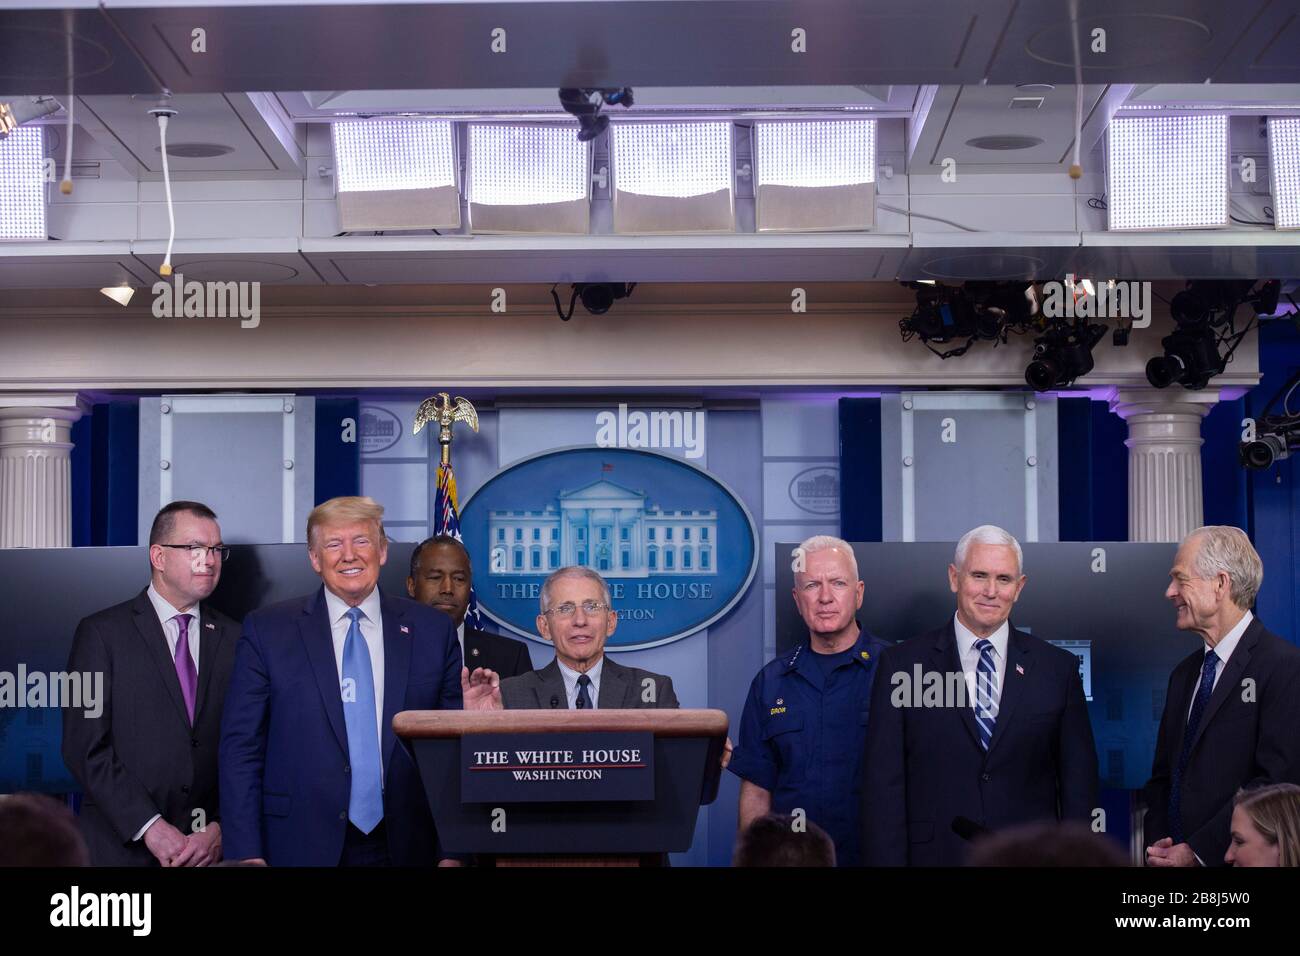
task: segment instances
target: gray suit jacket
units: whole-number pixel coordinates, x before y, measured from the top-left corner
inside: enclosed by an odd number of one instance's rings
[[[674,709],[679,707],[670,678],[638,668],[626,667],[605,656],[601,676],[597,709]],[[567,709],[567,698],[563,680],[557,661],[553,660],[546,667],[503,680],[500,685],[503,708],[508,709]],[[647,679],[654,682],[654,692],[652,701],[644,700]]]

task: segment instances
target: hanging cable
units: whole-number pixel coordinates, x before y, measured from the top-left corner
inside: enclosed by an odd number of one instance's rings
[[[177,114],[177,110],[167,107],[159,107],[148,111],[158,119],[163,172],[163,178],[169,222],[169,233],[165,256],[159,270],[160,275],[167,276],[172,274],[171,258],[175,235],[175,224],[169,172],[168,155],[166,143],[166,132],[169,118]]]
[[[1072,38],[1073,42],[1075,82],[1075,114],[1073,154],[1073,161],[1068,172],[1071,179],[1078,180],[1082,177],[1081,154],[1081,136],[1083,105],[1083,84],[1080,47],[1079,43],[1078,8],[1078,0],[1070,0]]]
[[[65,12],[67,60],[68,79],[68,93],[66,101],[67,122],[66,131],[65,166],[64,176],[60,184],[60,192],[64,195],[71,195],[73,191],[73,185],[71,179],[73,136],[73,111],[74,107],[73,92],[73,37],[70,21],[70,14]]]

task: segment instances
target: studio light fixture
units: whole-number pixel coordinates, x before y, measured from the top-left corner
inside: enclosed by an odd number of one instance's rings
[[[44,144],[43,128],[37,126],[12,130],[7,137],[0,139],[0,240],[43,240],[47,239],[46,222]]]
[[[6,102],[0,102],[0,141],[6,137],[24,123],[58,111],[60,107],[60,103],[51,96],[38,96],[21,98]]]
[[[571,296],[567,311],[562,307],[554,285],[550,290],[559,318],[563,321],[569,321],[572,316],[576,302],[580,299],[584,307],[590,314],[599,315],[607,313],[617,299],[629,297],[638,283],[576,283],[571,286]]]
[[[687,233],[734,232],[734,167],[730,122],[641,123],[624,121],[611,126],[614,232],[624,234]]]
[[[603,89],[563,88],[559,90],[560,105],[563,109],[578,119],[579,125],[577,140],[583,143],[592,142],[608,129],[610,120],[602,111],[605,105],[618,105],[628,109],[634,105],[633,89],[627,87]]]
[[[1241,305],[1251,304],[1257,314],[1272,314],[1277,309],[1281,285],[1279,279],[1262,282],[1256,290],[1254,280],[1190,280],[1184,290],[1175,295],[1170,305],[1170,311],[1177,327],[1174,332],[1162,339],[1163,354],[1148,360],[1145,371],[1149,383],[1158,389],[1178,384],[1193,390],[1204,388],[1212,377],[1223,372],[1238,346],[1254,325],[1254,318],[1239,332],[1235,326],[1235,315]]]
[[[104,295],[124,307],[129,304],[136,290],[129,286],[124,285],[122,286],[101,288],[99,291]]]
[[[874,223],[876,151],[876,120],[839,120],[835,121],[754,122],[756,229],[761,232],[868,230]]]
[[[1227,227],[1229,223],[1228,193],[1229,173],[1228,140],[1228,117],[1224,114],[1183,116],[1119,117],[1112,120],[1108,132],[1107,193],[1108,227],[1112,231]]]
[[[338,206],[341,231],[371,231],[458,228],[460,224],[460,201],[456,177],[456,155],[451,121],[423,119],[341,120],[331,124]]]
[[[1275,229],[1282,230],[1300,229],[1300,117],[1271,117],[1268,121],[1271,187],[1273,202]]]
[[[591,145],[574,138],[571,127],[556,125],[469,124],[467,132],[468,144],[467,182],[470,230],[477,233],[520,233],[585,234],[589,231]]]

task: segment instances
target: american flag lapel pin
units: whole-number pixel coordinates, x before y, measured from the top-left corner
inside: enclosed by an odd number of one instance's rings
[[[409,635],[409,627],[405,625],[399,625],[399,629],[401,633]]]
[[[1016,664],[1016,670],[1017,674],[1024,677],[1024,669],[1022,665]]]
[[[215,625],[210,622],[205,622],[205,629],[215,630]]]

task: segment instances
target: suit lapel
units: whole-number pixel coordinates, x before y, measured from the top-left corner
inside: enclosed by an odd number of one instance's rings
[[[396,738],[392,725],[394,715],[403,708],[408,681],[412,648],[412,636],[409,625],[404,624],[404,615],[399,604],[381,592],[381,612],[383,627],[384,663],[385,667],[382,739],[383,765],[386,771]],[[468,629],[466,635],[468,644]]]
[[[551,699],[558,699],[557,709],[567,709],[568,705],[567,694],[557,660],[553,659],[548,665],[535,673],[539,683],[535,689],[538,697],[538,709],[551,709]]]
[[[163,685],[166,689],[187,732],[191,726],[173,659],[169,652],[167,639],[146,589],[137,596],[133,608],[136,629],[144,644],[146,651],[158,667]]]
[[[990,755],[1006,734],[1015,710],[1023,696],[1031,667],[1031,657],[1028,637],[1012,627],[1009,633],[1007,662],[999,697],[998,712],[989,748]]]
[[[964,676],[958,651],[954,624],[950,621],[947,627],[941,631],[931,654],[930,670],[941,674],[956,673]],[[969,701],[968,706],[955,708],[974,745],[982,750],[978,727],[974,718],[973,701]]]
[[[463,645],[462,665],[472,671],[479,667],[485,667],[490,665],[484,661],[479,636],[480,632],[466,624],[463,631]]]
[[[1166,709],[1176,716],[1172,724],[1173,733],[1171,753],[1175,765],[1182,750],[1191,698],[1194,694],[1196,685],[1199,680],[1199,666],[1200,652],[1180,664],[1175,673],[1182,672],[1177,679],[1171,682],[1177,699],[1166,700]]]
[[[1231,656],[1224,666],[1205,711],[1202,715],[1192,742],[1192,749],[1194,749],[1208,724],[1227,699],[1237,691],[1242,673],[1247,665],[1254,647],[1258,640],[1258,632],[1262,627],[1256,617],[1243,634]]]
[[[625,707],[625,701],[629,688],[627,669],[615,663],[606,655],[602,670],[600,686],[597,703],[597,709],[619,709]]]
[[[299,622],[300,634],[327,713],[328,720],[341,748],[346,754],[348,750],[340,687],[340,676],[334,653],[332,632],[322,585],[314,599],[309,599],[304,606],[304,613]]]
[[[197,724],[207,698],[207,690],[222,642],[227,638],[228,627],[224,622],[219,625],[214,621],[214,612],[206,605],[200,605],[198,632],[199,648],[198,684],[195,708],[195,723]]]

